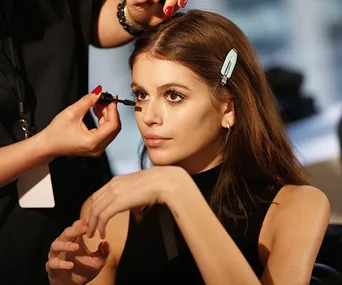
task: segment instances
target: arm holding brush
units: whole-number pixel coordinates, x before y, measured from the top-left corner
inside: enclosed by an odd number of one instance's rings
[[[110,104],[97,104],[102,92],[102,87],[98,86],[90,94],[86,95],[57,115],[47,127],[37,134],[23,141],[7,146],[0,148],[0,188],[23,175],[27,171],[38,166],[49,163],[55,158],[59,156],[98,156],[102,154],[108,145],[112,142],[119,132],[121,128],[121,124],[115,100]],[[99,121],[99,127],[95,129],[89,130],[83,122],[83,116],[92,108]]]

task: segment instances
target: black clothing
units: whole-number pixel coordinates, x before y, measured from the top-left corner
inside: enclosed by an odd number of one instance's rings
[[[173,224],[175,238],[177,245],[179,254],[174,258],[168,261],[168,259],[160,223],[158,212],[162,206],[158,205],[147,212],[142,222],[137,223],[135,217],[131,212],[129,224],[129,231],[124,250],[117,269],[115,285],[142,284],[205,284],[187,245],[178,228],[174,220],[172,220]],[[242,230],[239,230],[233,234],[227,224],[225,227],[230,234],[258,277],[262,276],[263,267],[259,259],[258,248],[258,239],[261,226],[268,209],[280,187],[275,187],[273,192],[269,192],[265,191],[269,197],[264,196],[266,202],[262,206],[260,212],[249,217],[249,225],[245,236],[243,226],[237,228]],[[195,175],[194,174],[193,178],[201,192],[208,201],[219,175],[220,169],[220,165],[212,169]]]
[[[0,4],[1,17],[0,22],[1,37],[0,42],[0,52],[8,56],[8,36],[11,36],[19,63],[20,71],[25,82],[25,107],[30,124],[38,131],[46,127],[57,114],[88,92],[88,48],[92,32],[92,25],[103,1],[77,0],[2,0]],[[48,284],[45,268],[49,248],[51,243],[64,229],[78,219],[80,208],[85,199],[98,189],[112,177],[107,158],[105,155],[99,158],[59,157],[50,164],[51,177],[53,185],[56,205],[54,209],[23,209],[19,208],[15,181],[0,190],[0,283],[4,285],[39,285]],[[19,124],[18,98],[14,92],[0,93],[0,147],[22,140],[24,136]],[[83,119],[89,128],[96,127],[90,113]],[[0,90],[7,83],[0,80]]]

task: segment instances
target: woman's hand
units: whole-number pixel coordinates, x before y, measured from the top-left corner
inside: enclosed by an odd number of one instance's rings
[[[126,175],[117,176],[92,195],[92,203],[90,211],[88,237],[93,237],[97,228],[102,239],[106,236],[105,229],[108,222],[115,214],[128,210],[134,210],[158,203],[163,204],[167,204],[168,197],[173,196],[177,189],[187,188],[188,183],[193,181],[184,169],[172,166],[159,166]]]
[[[87,233],[88,228],[86,220],[80,220],[75,222],[72,226],[64,230],[64,231],[51,245],[50,251],[48,257],[50,258],[46,264],[46,270],[48,274],[50,285],[82,285],[88,283],[96,277],[104,266],[109,255],[109,244],[106,242],[101,242],[98,246],[98,250],[95,252],[90,252],[85,244],[82,236]]]
[[[126,16],[129,22],[133,23],[137,26],[141,26],[145,27],[153,26],[159,23],[179,10],[179,8],[184,8],[187,4],[188,0],[166,0],[164,5],[159,4],[160,0],[127,0],[127,11]]]
[[[98,156],[102,154],[106,148],[114,139],[120,131],[121,125],[116,103],[112,103],[107,106],[96,104],[99,98],[102,90],[100,85],[93,93],[86,95],[57,115],[53,120],[42,132],[45,137],[46,147],[48,148],[48,152],[55,156]],[[83,122],[83,118],[92,107],[98,119],[99,127],[89,130]]]

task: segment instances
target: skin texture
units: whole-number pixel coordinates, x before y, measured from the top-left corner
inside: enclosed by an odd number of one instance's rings
[[[139,58],[133,68],[132,92],[136,97],[137,105],[135,115],[137,124],[140,132],[148,149],[149,155],[154,165],[179,165],[191,173],[196,173],[211,168],[220,161],[220,148],[222,140],[222,126],[226,126],[226,120],[230,119],[229,114],[223,115],[225,104],[222,108],[209,93],[208,86],[197,77],[193,72],[177,63],[155,59],[143,53]],[[160,136],[169,139],[160,147],[153,147],[153,141],[146,138],[154,135]],[[201,162],[205,157],[205,165]]]

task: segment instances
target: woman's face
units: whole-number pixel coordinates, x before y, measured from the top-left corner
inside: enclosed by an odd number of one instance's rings
[[[220,149],[222,141],[222,112],[219,104],[210,93],[207,85],[203,82],[189,69],[177,63],[154,58],[145,54],[141,54],[137,57],[132,70],[132,91],[136,98],[136,107],[135,116],[138,127],[148,150],[149,156],[154,165],[179,165],[191,173],[196,173],[210,168],[218,164],[221,160]]]

